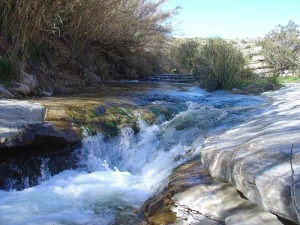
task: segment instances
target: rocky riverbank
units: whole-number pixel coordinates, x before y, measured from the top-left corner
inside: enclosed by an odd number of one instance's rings
[[[66,123],[66,126],[62,127],[58,127],[47,121],[45,119],[47,111],[45,107],[39,104],[26,101],[8,100],[0,100],[0,112],[1,116],[0,121],[0,151],[16,149],[16,148],[45,149],[62,148],[79,142],[79,136],[73,131],[71,123]]]
[[[293,84],[278,91],[262,94],[270,102],[245,122],[235,126],[225,132],[205,136],[205,142],[199,148],[200,156],[177,168],[169,178],[168,184],[162,192],[147,201],[142,208],[147,224],[229,224],[233,225],[248,224],[265,224],[270,225],[299,223],[295,205],[299,203],[300,153],[298,139],[300,132],[299,126],[300,116],[300,84]],[[117,104],[106,104],[100,99],[91,100],[91,96],[87,95],[81,100],[82,104],[89,104],[90,108],[84,107],[73,96],[70,101],[77,101],[76,106],[69,114],[61,108],[57,98],[54,103],[48,103],[47,109],[40,104],[30,101],[0,100],[1,125],[0,136],[0,147],[2,156],[13,150],[17,150],[24,155],[23,149],[35,152],[52,149],[61,149],[79,142],[80,138],[76,132],[79,126],[73,123],[82,119],[77,117],[74,112],[84,115],[88,113],[95,113],[89,118],[91,123],[100,123],[103,119],[117,128],[123,125],[116,122],[125,122],[128,126],[128,119],[133,112],[127,112],[122,98],[118,98],[121,102]],[[292,150],[292,163],[295,182],[292,186],[292,175],[290,166],[291,148]],[[149,111],[151,119],[156,115]],[[129,93],[123,90],[122,96]],[[83,108],[87,111],[77,111]],[[177,126],[177,130],[183,129]],[[38,171],[42,165],[38,165]],[[293,192],[291,187],[296,188]],[[163,110],[157,113],[162,114]]]
[[[179,174],[180,179],[176,178],[176,172],[170,177],[169,186],[159,195],[149,200],[143,207],[147,220],[151,224],[249,224],[292,224],[291,220],[299,225],[299,219],[295,209],[300,205],[300,147],[299,142],[300,128],[299,124],[300,118],[300,84],[293,84],[278,91],[262,94],[272,103],[259,114],[254,116],[244,123],[218,135],[207,138],[201,149],[201,162],[196,163],[188,170],[206,171],[207,176],[198,176],[197,184],[189,185],[185,182],[177,182],[193,177],[193,173]],[[161,222],[161,213],[167,211],[160,208],[167,203],[168,216],[173,214],[172,221]],[[292,178],[291,162],[291,158],[294,173]],[[174,188],[174,182],[179,183]],[[164,199],[166,195],[168,200],[157,200]],[[276,216],[283,218],[279,220]],[[170,192],[170,185],[173,186]],[[159,207],[158,202],[162,203]]]

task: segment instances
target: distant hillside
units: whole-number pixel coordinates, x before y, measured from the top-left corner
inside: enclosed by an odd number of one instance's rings
[[[266,62],[264,57],[262,54],[262,47],[260,43],[261,40],[262,42],[262,38],[247,38],[243,39],[224,39],[228,42],[231,43],[241,51],[245,57],[246,61],[246,66],[250,68],[253,72],[261,77],[265,77],[272,76],[272,70]],[[199,46],[203,46],[207,42],[208,38],[175,38],[172,43],[173,47],[179,46],[184,43],[191,42],[195,42],[199,44]],[[292,76],[293,74],[291,73],[287,73],[286,76]],[[180,65],[174,65],[180,68]]]
[[[255,38],[257,39],[251,38],[247,38],[245,39],[241,39],[229,40],[229,42],[233,43],[244,55],[247,60],[247,64],[250,69],[255,73],[261,76],[261,77],[270,76],[271,74],[271,69],[265,61],[264,56],[261,55],[262,47],[259,43],[261,40],[261,38]]]

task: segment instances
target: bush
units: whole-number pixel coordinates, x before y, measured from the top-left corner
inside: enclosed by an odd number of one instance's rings
[[[38,43],[34,44],[33,43],[30,47],[29,45],[27,56],[28,54],[28,59],[34,62],[35,63],[40,63],[42,59],[46,58],[48,52],[47,47],[48,46],[44,43]]]
[[[300,33],[299,26],[292,21],[289,21],[288,25],[285,26],[279,25],[273,30],[265,36],[261,43],[263,48],[262,53],[266,61],[273,70],[274,75],[278,75],[283,74],[288,70],[294,71],[298,69],[300,64]]]
[[[201,86],[205,88],[210,90],[223,89],[230,89],[234,87],[236,83],[240,78],[239,76],[244,69],[245,61],[242,53],[237,50],[232,44],[226,42],[219,38],[214,39],[209,39],[206,44],[202,48],[198,58],[196,60],[196,65],[194,73],[197,75]]]
[[[197,55],[199,54],[198,49],[199,43],[193,40],[188,40],[179,44],[179,46],[176,50],[175,55],[176,60],[179,62],[185,72],[191,72],[194,66]]]
[[[239,88],[236,90],[240,90],[241,93],[246,94],[260,94],[267,91],[273,91],[278,89],[282,87],[282,86],[279,82],[276,76],[268,77],[263,77],[253,76],[252,78],[241,80],[238,83],[236,87]]]
[[[5,85],[6,84],[15,78],[17,74],[17,67],[15,63],[8,59],[0,59],[0,83]]]

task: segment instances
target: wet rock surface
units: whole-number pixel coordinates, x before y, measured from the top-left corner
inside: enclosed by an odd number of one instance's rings
[[[174,171],[173,175],[169,177],[168,186],[159,194],[147,201],[143,209],[148,224],[174,224],[178,225],[189,224],[258,224],[277,224],[299,224],[295,204],[299,205],[300,171],[299,139],[300,133],[299,125],[300,117],[300,84],[292,84],[278,91],[263,94],[271,103],[245,122],[217,135],[210,136],[206,139],[201,150],[201,160],[203,164],[196,162],[187,171],[183,170]],[[189,186],[185,182],[188,177],[195,177],[197,182]],[[202,183],[198,171],[205,171],[206,177]],[[291,163],[294,171],[294,184],[292,184],[292,178]],[[170,218],[172,214],[172,220],[163,220],[160,218]],[[188,173],[195,171],[197,175]],[[183,164],[180,169],[189,164]]]
[[[232,185],[215,181],[210,184],[211,185],[201,184],[193,187],[182,193],[176,194],[172,199],[175,203],[172,209],[176,214],[179,219],[183,221],[182,224],[213,224],[217,225],[221,224],[232,225],[239,225],[243,224],[248,225],[259,225],[263,224],[270,225],[278,225],[282,224],[275,215],[265,211],[260,207],[253,203],[240,197],[236,190]]]
[[[54,121],[54,123],[44,120],[46,112],[46,108],[39,104],[26,101],[6,100],[1,100],[0,105],[0,189],[9,190],[21,190],[40,183],[42,181],[47,179],[52,175],[60,172],[66,169],[70,169],[74,160],[70,155],[74,148],[73,147],[79,143],[79,139],[70,122],[64,121]],[[55,126],[55,122],[59,122],[59,126]]]
[[[188,162],[175,169],[173,173],[169,178],[168,186],[160,193],[154,197],[150,198],[142,207],[142,211],[146,219],[143,224],[161,225],[165,224],[188,225],[192,224],[219,225],[223,224],[236,225],[244,224],[259,225],[263,224],[270,225],[278,225],[282,224],[275,215],[265,211],[259,206],[241,197],[234,186],[227,183],[222,183],[213,179],[205,169],[200,159]]]
[[[186,191],[187,189],[200,183],[207,184],[211,184],[212,180],[209,174],[203,168],[200,160],[194,160],[196,161],[191,161],[182,165],[176,169],[173,174],[169,177],[169,181],[167,187],[162,190],[159,194],[153,197],[146,201],[142,208],[142,212],[146,219],[143,223],[148,224],[158,225],[163,224],[169,224],[173,223],[177,220],[177,216],[171,209],[174,204],[172,198],[176,193],[180,193]]]

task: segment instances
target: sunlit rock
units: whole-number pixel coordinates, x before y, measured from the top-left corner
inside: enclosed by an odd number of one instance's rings
[[[0,148],[14,148],[20,146],[35,145],[39,146],[39,148],[55,146],[62,146],[79,141],[75,133],[68,129],[63,130],[56,127],[44,121],[45,113],[45,108],[39,104],[22,101],[16,101],[2,100],[0,103]]]
[[[213,177],[225,182],[229,182],[245,195],[248,199],[264,208],[264,209],[289,220],[298,221],[291,191],[291,177],[292,173],[290,164],[291,148],[293,152],[293,165],[294,171],[296,203],[300,204],[300,147],[299,143],[300,129],[300,90],[299,85],[291,85],[278,91],[264,94],[268,98],[273,101],[273,105],[267,108],[261,113],[251,118],[247,122],[235,127],[220,135],[207,139],[204,144],[204,148],[201,153],[202,161],[204,165]]]

